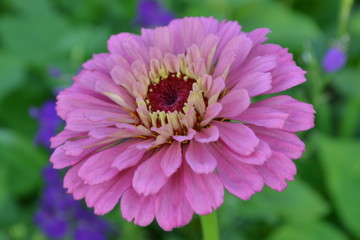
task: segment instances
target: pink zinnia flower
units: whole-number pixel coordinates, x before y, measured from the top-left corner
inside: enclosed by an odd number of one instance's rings
[[[314,112],[312,105],[300,102],[286,95],[282,95],[255,102],[252,97],[279,92],[305,82],[304,71],[296,65],[288,51],[275,44],[264,44],[269,29],[257,29],[249,33],[242,32],[237,22],[225,21],[219,23],[216,19],[203,17],[172,20],[168,26],[142,30],[141,36],[125,33],[112,36],[108,42],[109,53],[98,54],[83,65],[83,70],[75,78],[72,86],[58,95],[57,112],[66,122],[65,130],[52,139],[52,147],[56,148],[51,158],[55,168],[65,168],[71,166],[64,179],[64,185],[76,200],[85,198],[87,205],[94,208],[96,215],[110,212],[119,201],[123,218],[142,226],[150,224],[154,218],[165,231],[187,224],[195,213],[202,215],[211,213],[223,203],[224,189],[244,200],[249,199],[254,193],[262,190],[264,184],[281,192],[286,186],[286,180],[292,180],[297,170],[291,159],[300,158],[304,149],[304,143],[294,133],[313,128]]]

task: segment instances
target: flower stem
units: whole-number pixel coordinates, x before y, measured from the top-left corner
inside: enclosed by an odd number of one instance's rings
[[[353,2],[353,0],[342,0],[341,3],[339,16],[338,31],[338,37],[340,38],[345,35],[345,34],[347,31],[347,25],[349,18],[350,13]]]
[[[218,224],[216,211],[213,211],[211,214],[207,215],[200,215],[200,218],[203,236],[203,240],[219,240],[219,237]]]

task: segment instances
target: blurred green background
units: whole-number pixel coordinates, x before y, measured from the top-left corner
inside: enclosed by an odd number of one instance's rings
[[[289,48],[298,64],[307,71],[308,82],[286,92],[296,98],[314,104],[316,111],[316,128],[299,135],[305,141],[307,149],[303,157],[295,161],[298,168],[298,173],[294,182],[290,182],[288,188],[280,193],[266,188],[246,202],[230,195],[226,196],[224,205],[218,210],[221,239],[232,240],[335,240],[360,239],[360,1],[355,1],[349,19],[339,23],[342,0],[179,0],[175,1],[167,0],[160,3],[178,17],[191,16],[213,16],[219,19],[238,20],[246,32],[258,27],[269,27],[272,31],[268,40]],[[41,196],[43,185],[41,170],[48,162],[49,154],[47,150],[34,144],[34,137],[39,126],[36,120],[29,115],[29,109],[34,106],[39,107],[47,100],[54,99],[54,89],[68,86],[83,62],[90,58],[92,54],[106,51],[106,42],[110,35],[122,32],[139,33],[140,27],[133,23],[138,13],[136,0],[1,0],[0,5],[0,240],[15,239],[47,239],[33,220]],[[188,226],[165,233],[154,223],[143,229],[123,220],[118,208],[104,217],[121,231],[118,239],[166,239],[173,240],[201,238],[199,219],[196,215]],[[343,42],[347,35],[347,62],[344,68],[334,73],[326,73],[321,64],[322,58],[329,47],[337,42]],[[58,68],[58,77],[48,72]]]

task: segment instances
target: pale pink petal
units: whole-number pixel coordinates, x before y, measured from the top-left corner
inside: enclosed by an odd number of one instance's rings
[[[174,41],[173,36],[169,27],[157,27],[156,29],[155,27],[154,38],[154,45],[161,50],[163,54],[167,53],[172,52],[173,48]]]
[[[217,50],[215,54],[215,59],[217,59],[224,47],[230,40],[231,39],[240,34],[241,30],[241,26],[235,21],[222,21],[219,27],[217,34],[220,38],[220,41]]]
[[[271,71],[272,79],[272,89],[267,91],[266,94],[280,92],[300,84],[306,81],[305,76],[304,78],[305,72],[301,68],[297,66],[293,59],[292,54],[288,53],[288,50],[283,48],[278,45],[274,44],[265,44],[258,47],[254,53],[260,55],[273,55],[277,57],[277,67]]]
[[[157,193],[166,183],[168,179],[163,172],[161,168],[161,162],[166,152],[162,149],[160,149],[149,158],[143,163],[139,166],[135,172],[133,180],[133,187],[138,194],[142,194],[145,196],[151,195]]]
[[[108,127],[116,124],[115,120],[116,121],[126,123],[135,123],[136,119],[131,117],[129,114],[119,113],[107,111],[98,110],[90,109],[80,109],[82,108],[69,112],[66,127],[66,129],[78,132],[83,132],[92,130],[94,128],[104,127]]]
[[[257,44],[259,44],[265,42],[267,39],[266,35],[270,32],[271,32],[270,29],[266,28],[258,28],[248,33],[247,35],[252,41],[254,45]]]
[[[296,173],[296,167],[292,160],[285,155],[281,153],[277,152],[273,152],[273,154],[269,160],[262,166],[258,166],[257,168],[264,181],[265,184],[274,189],[278,191],[282,191],[287,185],[286,180],[290,180],[290,181],[294,180],[294,177]]]
[[[199,18],[184,18],[182,27],[184,46],[186,50],[189,47],[193,44],[200,46],[205,36],[205,31],[204,26],[202,22]]]
[[[94,207],[94,212],[99,215],[103,215],[111,211],[120,200],[120,198],[125,191],[131,186],[133,173],[134,173],[134,169],[125,171],[119,174],[113,178],[105,182],[91,186],[86,193],[85,200],[88,207]]]
[[[271,56],[256,56],[249,60],[245,61],[241,68],[236,69],[236,71],[231,71],[227,79],[227,86],[230,88],[234,86],[245,77],[249,74],[252,73],[267,73],[274,69],[277,65],[276,58],[277,57],[269,55]],[[270,86],[271,88],[271,83]]]
[[[220,113],[218,114],[220,117],[232,119],[234,117],[240,115],[243,111],[249,107],[250,103],[250,99],[247,91],[243,89],[236,89],[238,90],[233,90],[231,91],[222,98],[221,98],[220,102],[223,107]]]
[[[209,16],[211,17],[200,17],[200,19],[203,23],[203,24],[205,31],[205,35],[208,35],[212,33],[216,33],[218,31],[219,25],[219,21],[213,17]]]
[[[97,109],[115,111],[113,110],[124,111],[121,107],[114,103],[110,101],[107,97],[100,94],[92,91],[92,92],[88,90],[88,92],[81,87],[77,84],[75,84],[71,87],[63,91],[57,96],[57,100],[58,100],[56,109],[58,114],[62,119],[66,120],[68,113],[79,108],[90,108]]]
[[[106,60],[110,54],[106,53],[102,53],[98,54],[93,54],[93,58],[90,60],[89,60],[82,65],[84,69],[91,70],[95,70],[100,71],[106,73],[108,73],[109,69],[106,64],[105,65]]]
[[[194,129],[190,128],[188,131],[187,135],[176,135],[172,136],[172,138],[179,142],[188,141],[192,139],[194,139],[192,138],[196,135],[196,131]]]
[[[144,155],[147,150],[148,149],[138,149],[138,145],[140,142],[140,144],[144,142],[145,141],[138,139],[140,140],[128,140],[121,144],[123,147],[123,151],[120,152],[115,158],[112,164],[112,167],[115,168],[120,171],[133,166],[137,164],[141,159]]]
[[[207,35],[202,44],[200,47],[200,54],[201,56],[205,61],[207,71],[209,74],[213,66],[213,61],[212,61],[218,44],[220,40],[220,39],[217,35],[213,34],[208,34],[210,35]]]
[[[211,172],[207,174],[199,174],[194,172],[187,166],[184,170],[184,181],[186,186],[186,190],[185,195],[191,207],[195,213],[202,215],[210,214],[214,210],[215,210],[223,203],[224,197],[224,188],[222,183],[216,174]]]
[[[238,35],[230,40],[224,47],[221,52],[217,63],[215,69],[213,76],[215,77],[220,76],[226,77],[229,71],[233,71],[237,69],[244,61],[251,50],[252,44],[251,40],[245,35]]]
[[[220,137],[229,148],[238,153],[244,155],[248,156],[252,154],[255,150],[256,146],[259,144],[259,140],[251,129],[241,123],[223,122],[217,121],[212,124],[218,127],[220,133]]]
[[[190,141],[190,143],[186,151],[185,157],[187,162],[189,165],[195,172],[200,173],[209,173],[213,171],[216,167],[217,162],[213,155],[208,151],[206,146],[207,144],[198,143],[194,141]]]
[[[186,49],[185,49],[184,45],[183,32],[183,20],[181,19],[174,19],[176,20],[172,20],[169,24],[169,27],[173,36],[174,42],[173,47],[174,45],[173,54],[177,55],[178,54],[184,53]],[[152,33],[150,32],[146,32],[147,36],[148,36]]]
[[[240,161],[243,163],[254,165],[261,165],[270,158],[270,157],[272,153],[270,146],[264,141],[260,140],[259,144],[256,146],[255,150],[251,155],[247,156],[238,153],[232,150],[225,144],[221,141],[219,141],[219,143],[218,148],[225,154],[235,160]]]
[[[244,200],[248,200],[254,193],[262,190],[263,186],[263,181],[256,168],[250,165],[242,163],[232,158],[231,155],[228,155],[222,151],[222,149],[216,146],[212,149],[217,152],[218,164],[217,171],[221,180],[228,191],[238,197]]]
[[[78,200],[84,198],[87,192],[90,187],[90,185],[85,184],[83,180],[78,176],[78,171],[81,167],[83,163],[84,162],[79,162],[72,167],[68,170],[64,177],[64,188],[68,189],[68,191],[66,192],[73,194],[74,199]]]
[[[78,173],[79,175],[86,183],[91,185],[101,183],[110,179],[114,177],[119,171],[118,169],[112,167],[114,160],[125,148],[120,144],[118,145],[94,154],[88,158],[80,169]]]
[[[65,142],[70,139],[78,138],[79,137],[86,136],[86,133],[84,132],[76,132],[68,130],[64,130],[58,134],[50,139],[51,144],[51,148],[55,148],[61,145]]]
[[[222,104],[218,103],[214,103],[210,105],[206,108],[206,110],[203,121],[201,122],[201,126],[203,127],[210,123],[213,119],[217,117],[221,111],[223,107]]]
[[[166,151],[162,159],[161,163],[161,167],[167,177],[168,177],[175,173],[177,169],[181,166],[182,160],[182,152],[181,143],[175,141],[170,144],[170,146],[165,146],[161,147],[166,149],[163,150]]]
[[[126,220],[130,222],[134,219],[134,223],[140,226],[146,226],[150,224],[153,220],[155,216],[155,204],[157,197],[156,195],[146,197],[142,195],[137,194],[133,188],[128,188],[130,189],[126,190],[121,199],[121,212],[123,216]]]
[[[249,108],[244,111],[239,115],[231,119],[239,121],[269,128],[275,128],[280,129],[284,128],[285,123],[289,116],[287,113],[270,108],[266,107],[253,107],[253,105],[252,104]]]
[[[211,126],[208,128],[203,128],[199,131],[196,133],[195,138],[194,136],[195,141],[202,143],[206,143],[213,142],[217,141],[219,137],[219,131],[217,127],[215,126]]]
[[[193,211],[185,197],[185,186],[183,182],[183,176],[176,172],[161,191],[157,200],[156,205],[156,217],[157,221],[162,228],[166,231],[170,231],[174,228],[183,226],[189,223],[193,215]]]
[[[119,33],[121,34],[113,35],[111,36],[108,42],[108,48],[111,53],[117,53],[119,54],[129,61],[130,63],[134,61],[134,60],[141,59],[145,61],[149,60],[148,49],[145,45],[141,38],[137,35],[129,33]]]
[[[298,138],[296,134],[280,130],[266,128],[262,127],[254,126],[250,126],[250,127],[260,139],[264,140],[270,146],[272,150],[282,153],[293,159],[297,159],[301,157],[305,149],[304,143]]]
[[[289,96],[281,95],[264,100],[253,104],[252,106],[257,107],[265,107],[273,109],[273,111],[280,111],[285,113],[290,116],[286,119],[284,126],[280,128],[286,131],[295,132],[307,130],[314,126],[314,115],[315,111],[312,105],[298,101]]]
[[[246,89],[250,97],[253,97],[262,94],[270,89],[271,89],[271,74],[269,73],[253,72],[244,76],[240,79],[238,79],[238,83],[235,85],[233,89]]]

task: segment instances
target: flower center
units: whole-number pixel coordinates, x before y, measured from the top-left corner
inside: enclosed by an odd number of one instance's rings
[[[192,85],[196,81],[184,75],[169,74],[167,78],[162,79],[156,84],[151,84],[148,89],[147,97],[149,101],[149,105],[152,112],[160,111],[171,112],[176,110],[180,112],[184,106],[184,105],[187,100],[189,93],[192,89]]]

